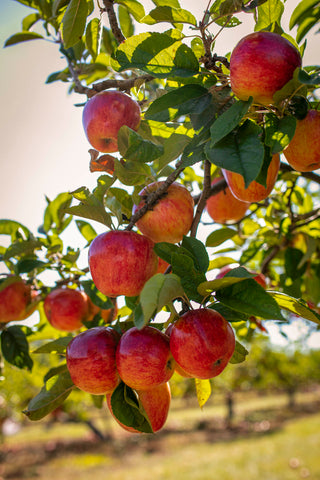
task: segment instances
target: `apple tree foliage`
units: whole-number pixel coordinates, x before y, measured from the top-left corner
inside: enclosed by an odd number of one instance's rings
[[[9,246],[0,247],[1,262],[6,269],[0,289],[5,288],[7,274],[23,277],[41,294],[38,306],[39,321],[30,327],[19,323],[2,324],[1,333],[2,357],[8,364],[31,371],[35,354],[56,354],[56,363],[45,373],[43,387],[27,406],[26,413],[32,421],[42,418],[61,404],[74,388],[65,364],[65,349],[72,336],[55,330],[48,324],[43,311],[43,300],[53,287],[44,280],[47,271],[56,276],[55,286],[67,285],[82,288],[99,308],[113,308],[113,303],[95,288],[87,268],[78,267],[79,260],[97,234],[96,227],[98,222],[107,229],[136,229],[137,215],[132,216],[132,207],[138,200],[138,193],[147,184],[159,179],[166,181],[166,186],[177,180],[189,189],[195,199],[195,214],[190,232],[180,244],[159,243],[155,245],[156,254],[171,265],[171,273],[157,274],[147,282],[139,297],[124,298],[119,306],[117,323],[141,328],[166,313],[165,322],[174,320],[189,303],[215,308],[231,323],[237,335],[236,351],[230,363],[244,362],[251,337],[269,321],[288,323],[295,317],[302,317],[317,329],[320,322],[317,306],[320,302],[320,224],[319,191],[320,177],[316,172],[298,173],[282,160],[276,186],[266,200],[252,204],[243,220],[227,225],[214,224],[205,213],[206,199],[226,186],[224,179],[211,188],[211,180],[228,161],[228,169],[243,175],[247,183],[256,180],[263,185],[266,180],[266,165],[271,153],[281,153],[294,135],[297,120],[304,117],[308,107],[318,108],[317,88],[320,82],[320,66],[306,65],[296,71],[293,79],[278,93],[277,104],[266,108],[236,99],[230,88],[229,75],[230,52],[216,52],[215,39],[235,31],[244,16],[252,16],[255,31],[263,30],[282,34],[294,44],[303,56],[307,40],[320,18],[318,1],[302,0],[291,15],[289,33],[282,30],[282,19],[286,4],[281,0],[219,0],[203,2],[203,16],[198,20],[176,0],[154,0],[150,11],[146,11],[143,0],[16,0],[30,9],[22,22],[22,30],[6,39],[5,47],[28,41],[50,39],[57,45],[57,54],[65,58],[65,69],[48,74],[47,83],[64,82],[69,91],[79,95],[78,108],[98,92],[112,88],[127,92],[141,104],[142,120],[138,132],[122,127],[118,135],[119,153],[106,157],[91,149],[90,171],[98,172],[96,188],[91,191],[85,187],[69,192],[63,192],[47,202],[42,224],[37,233],[33,233],[24,225],[8,219],[0,220],[0,233],[9,239]],[[62,234],[73,221],[88,244],[83,250],[64,245]],[[210,381],[195,380],[200,405],[204,404],[210,394]],[[214,272],[227,264],[239,266],[222,279],[215,279]],[[253,271],[263,273],[267,278],[267,290],[253,280]],[[130,403],[125,392],[118,408]],[[143,33],[134,34],[138,24]],[[100,324],[99,319],[84,328]],[[95,404],[100,404],[102,399],[95,398]]]

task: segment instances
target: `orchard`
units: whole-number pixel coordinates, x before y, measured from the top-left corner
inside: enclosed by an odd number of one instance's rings
[[[282,28],[286,4],[283,0],[205,0],[200,18],[196,17],[177,0],[154,0],[150,8],[137,0],[16,0],[30,9],[19,30],[6,39],[5,49],[22,42],[51,40],[66,63],[63,70],[48,74],[47,89],[55,81],[79,99],[74,107],[82,110],[81,131],[87,142],[88,176],[96,175],[96,186],[92,190],[83,186],[48,199],[41,225],[36,233],[15,220],[0,219],[0,232],[7,246],[1,246],[0,307],[1,357],[6,372],[17,368],[37,374],[32,358],[43,353],[56,360],[44,376],[42,390],[25,406],[24,413],[32,422],[44,418],[59,407],[77,388],[84,392],[131,434],[157,432],[165,425],[171,402],[170,382],[174,373],[193,379],[200,408],[210,398],[212,385],[221,373],[250,357],[250,342],[257,333],[268,336],[268,324],[287,325],[302,317],[313,331],[320,327],[320,199],[320,106],[317,89],[320,83],[320,67],[304,63],[305,48],[320,18],[318,2],[301,0],[291,14],[288,32]],[[235,42],[231,51],[217,51],[216,42],[236,31],[244,16],[253,18],[253,30]],[[73,224],[87,243],[84,248],[64,244],[63,235]]]

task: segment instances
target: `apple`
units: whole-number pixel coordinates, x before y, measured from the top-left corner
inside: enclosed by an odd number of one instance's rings
[[[174,358],[179,366],[188,374],[194,377],[202,379],[207,379],[212,378],[220,374],[226,367],[234,352],[235,346],[235,336],[232,328],[228,322],[217,312],[208,308],[198,308],[200,309],[191,310],[181,316],[173,325],[170,337],[170,349]]]
[[[293,77],[294,71],[301,66],[301,58],[300,54],[293,44],[279,34],[263,31],[258,31],[250,34],[242,38],[235,47],[231,55],[230,62],[230,78],[231,88],[235,95],[241,100],[248,100],[250,96],[254,98],[252,102],[265,105],[274,103],[274,97],[275,93],[282,89]]]
[[[161,258],[159,256],[159,259],[157,273],[165,273],[167,269],[170,265],[170,264]]]
[[[264,288],[268,287],[267,286],[267,281],[265,275],[261,273],[253,272],[249,272],[255,275],[253,278],[258,283]],[[229,265],[225,265],[227,266],[222,267],[219,273],[217,274],[216,279],[223,278],[226,274],[232,270],[232,269]]]
[[[186,187],[174,182],[161,197],[162,198],[135,223],[141,232],[155,242],[163,242],[176,243],[181,241],[184,235],[189,232],[193,220],[194,206],[194,202],[192,196]],[[164,182],[154,182],[143,188],[139,195],[142,199],[138,205],[134,205],[133,210],[134,215],[145,203],[145,199],[165,183]]]
[[[291,167],[300,172],[306,172],[315,170],[320,168],[320,111],[310,109],[304,119],[297,122],[295,133],[291,141],[283,152],[284,156]]]
[[[191,375],[186,372],[176,363],[175,366],[175,372],[179,374],[181,376],[187,378],[192,378],[192,375]],[[170,337],[173,325],[175,324],[171,323],[170,323],[166,329],[164,333]]]
[[[82,117],[84,130],[88,140],[92,147],[101,152],[106,153],[110,153],[118,151],[118,133],[120,128],[125,125],[134,130],[138,130],[141,118],[141,113],[139,104],[128,95],[122,92],[109,90],[101,92],[89,99],[84,108]]]
[[[31,286],[19,277],[12,277],[8,276],[1,284],[3,288],[0,292],[0,323],[7,323],[13,321],[20,321],[29,317],[35,310],[38,303],[36,299],[36,295],[32,290]]]
[[[154,433],[160,430],[164,425],[167,419],[171,400],[171,393],[169,383],[164,383],[162,384],[147,390],[137,390],[136,393],[139,400],[148,418]],[[114,414],[111,403],[111,394],[106,394],[107,405],[112,416],[122,428],[132,433],[141,433],[139,430],[125,425],[118,420]]]
[[[206,202],[206,209],[209,215],[215,222],[224,224],[231,222],[237,222],[243,218],[250,205],[250,202],[244,202],[239,200],[233,195],[227,186],[225,189],[216,194],[209,197]],[[219,177],[212,180],[211,186],[212,186],[224,177]]]
[[[117,331],[110,327],[100,326],[102,327],[94,327],[80,333],[73,338],[67,346],[66,357],[67,367],[73,382],[78,388],[88,393],[96,395],[112,393],[120,381],[116,366],[116,349],[121,335]]]
[[[156,328],[148,325],[139,330],[137,327],[132,327],[122,335],[117,348],[116,357],[116,362],[118,371],[121,378],[125,384],[134,389],[141,390],[145,390],[167,382],[174,373],[175,366],[175,362],[170,351],[169,337]]]
[[[103,233],[94,238],[89,249],[89,266],[93,281],[99,291],[109,297],[116,297],[122,295],[129,296],[135,296],[139,295],[146,281],[157,272],[158,264],[158,257],[154,251],[154,244],[149,238],[132,231],[122,231],[118,230]]]
[[[273,189],[277,178],[280,166],[280,158],[278,154],[274,154],[267,170],[266,188],[254,180],[249,184],[248,188],[245,188],[244,180],[242,175],[228,170],[223,169],[222,172],[230,190],[236,198],[244,202],[258,202],[267,198]]]
[[[87,297],[85,293],[78,290],[64,287],[63,287],[52,290],[47,296],[44,301],[44,310],[49,323],[55,328],[59,330],[71,332],[80,329],[83,325],[83,321],[87,320],[89,313],[89,309]]]

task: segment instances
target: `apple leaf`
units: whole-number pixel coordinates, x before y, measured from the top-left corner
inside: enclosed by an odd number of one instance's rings
[[[97,236],[97,232],[94,229],[90,223],[80,220],[76,220],[75,222],[77,227],[79,231],[87,241],[89,245],[93,239]]]
[[[163,144],[164,150],[163,154],[158,158],[159,169],[161,169],[180,156],[186,146],[190,143],[190,138],[188,135],[173,133],[169,138],[165,140]],[[161,176],[161,171],[160,174]]]
[[[69,396],[74,387],[72,380],[68,371],[63,371],[65,372],[53,376],[47,380],[40,391],[30,402],[27,408],[23,413],[32,421],[40,420],[50,413],[63,403],[65,399]]]
[[[73,46],[78,43],[82,36],[85,30],[86,21],[88,13],[88,5],[87,0],[71,0],[66,10],[62,19],[61,26],[61,32],[64,45],[64,48],[67,49]]]
[[[132,16],[139,22],[140,22],[141,18],[145,16],[145,12],[144,8],[142,4],[136,0],[115,0],[114,3],[117,4],[125,6]]]
[[[271,148],[271,154],[281,153],[289,143],[293,137],[295,132],[296,124],[296,119],[292,116],[287,116],[280,118],[273,114],[274,113],[270,113],[265,115],[265,144]]]
[[[258,19],[254,30],[257,31],[265,30],[269,30],[275,26],[276,24],[280,26],[281,22],[281,18],[284,11],[284,6],[282,0],[269,0],[265,2],[258,6]]]
[[[119,5],[118,12],[119,25],[124,37],[131,37],[134,33],[134,27],[131,16],[127,8],[123,5]]]
[[[111,228],[112,223],[111,216],[107,213],[103,204],[100,200],[85,187],[81,187],[75,191],[71,193],[74,198],[81,202],[77,205],[65,208],[64,211],[69,214],[93,220],[103,224]]]
[[[190,300],[194,300],[200,303],[202,302],[203,298],[198,292],[197,287],[206,280],[205,274],[197,269],[193,260],[188,254],[180,253],[173,253],[171,258],[172,272],[180,277],[181,284],[186,294]]]
[[[5,328],[1,333],[1,348],[4,359],[9,363],[21,369],[25,368],[31,372],[33,365],[33,361],[29,354],[29,345],[25,334],[21,327],[15,325]]]
[[[303,0],[296,6],[292,14],[290,20],[289,27],[291,30],[294,26],[298,26],[297,34],[296,38],[298,43],[304,38],[311,29],[313,27],[319,22],[320,13],[319,4],[319,0]]]
[[[151,182],[152,175],[150,167],[147,165],[139,162],[135,162],[128,160],[123,164],[118,160],[115,159],[114,168],[115,166],[115,174],[122,184],[129,186],[134,186],[144,184],[149,178]]]
[[[210,380],[206,379],[201,379],[195,378],[195,382],[196,392],[198,403],[201,409],[203,407],[210,397],[212,392]]]
[[[320,325],[320,315],[316,312],[308,307],[303,301],[297,299],[283,293],[276,292],[270,291],[268,295],[272,296],[279,306],[279,307],[307,320],[311,321]]]
[[[173,8],[167,5],[165,6],[159,6],[152,10],[151,10],[149,14],[141,19],[140,22],[146,24],[151,25],[162,22],[166,22],[174,24],[177,23],[184,23],[196,26],[197,22],[193,14],[186,10],[179,8]]]
[[[298,80],[302,83],[308,85],[319,85],[320,83],[320,69],[318,68],[315,72],[310,74],[303,70],[300,70],[298,76]]]
[[[0,219],[0,234],[5,235],[9,235],[11,236],[11,240],[13,241],[17,238],[17,234],[21,238],[22,231],[26,239],[30,238],[31,233],[29,229],[20,223],[16,221],[5,219]]]
[[[206,242],[206,246],[209,247],[216,247],[220,245],[226,241],[229,240],[239,233],[234,229],[228,227],[224,227],[214,231],[207,237]]]
[[[164,150],[163,146],[152,142],[143,138],[143,137],[133,130],[126,126],[122,126],[119,131],[118,136],[119,153],[127,160],[135,162],[148,163],[153,161],[158,158],[163,154]]]
[[[209,308],[211,308],[221,314],[227,321],[231,323],[234,322],[238,323],[239,322],[247,321],[249,317],[250,316],[242,312],[240,312],[230,308],[223,304],[218,302],[213,303]]]
[[[209,267],[209,258],[208,253],[203,243],[199,240],[193,237],[184,236],[181,243],[181,247],[189,252],[194,262],[195,268],[201,272],[206,273]]]
[[[49,342],[39,347],[31,353],[56,353],[63,354],[65,351],[68,344],[69,344],[73,337],[71,336],[65,336],[67,337],[62,337],[55,340]]]
[[[236,341],[234,354],[233,355],[229,362],[232,364],[236,364],[241,363],[244,361],[245,361],[246,357],[249,353],[246,348],[237,341]]]
[[[50,229],[54,228],[58,234],[63,231],[65,224],[64,225],[65,213],[65,209],[71,205],[72,199],[72,195],[68,192],[63,192],[59,194],[52,201],[47,198],[46,197],[48,204],[45,210],[44,216],[44,220],[42,228],[46,233],[50,231]]]
[[[86,280],[81,282],[81,285],[86,293],[94,304],[95,305],[101,309],[107,309],[115,307],[111,300],[98,290],[92,280]]]
[[[100,44],[101,36],[101,30],[102,26],[100,20],[97,18],[93,18],[88,24],[86,29],[85,38],[85,42],[88,50],[93,60],[94,61],[95,61],[99,53]]]
[[[22,31],[15,34],[11,36],[5,41],[4,46],[5,47],[7,47],[19,43],[32,40],[39,39],[45,39],[42,35],[35,32],[26,31]]]

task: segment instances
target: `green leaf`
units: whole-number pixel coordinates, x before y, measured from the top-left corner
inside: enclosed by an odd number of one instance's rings
[[[236,340],[235,350],[233,355],[230,361],[231,364],[235,364],[242,363],[244,360],[245,362],[246,357],[249,353],[247,349],[237,341]]]
[[[96,221],[111,228],[112,222],[110,215],[106,211],[102,202],[93,194],[85,187],[82,187],[71,193],[77,200],[80,200],[80,204],[78,205],[66,208],[63,210],[67,213]]]
[[[303,0],[296,6],[292,14],[290,19],[289,28],[292,29],[296,25],[302,24],[306,22],[311,26],[313,20],[318,21],[320,15],[318,4],[319,6],[319,0]],[[309,31],[309,27],[304,33],[299,36],[300,37],[298,41],[302,40],[303,36]]]
[[[190,253],[195,265],[196,269],[200,272],[206,273],[209,267],[209,257],[206,249],[203,243],[199,240],[193,237],[184,236],[181,245],[182,249],[186,250]]]
[[[249,316],[247,314],[237,311],[226,306],[221,303],[217,302],[216,302],[209,308],[211,308],[221,314],[227,321],[231,323],[234,322],[238,323],[239,322],[247,321]]]
[[[141,19],[141,23],[144,23],[150,25],[156,24],[162,22],[166,22],[174,24],[177,23],[184,23],[196,26],[197,22],[193,14],[186,10],[179,8],[173,8],[167,5],[165,6],[159,6],[152,10],[151,10],[149,14]]]
[[[201,304],[203,298],[198,292],[197,287],[206,280],[205,274],[203,272],[199,272],[195,267],[194,262],[190,256],[185,254],[179,253],[173,253],[171,257],[172,272],[180,277],[181,284],[186,294],[190,300],[194,300]]]
[[[206,379],[205,380],[201,379],[195,378],[195,382],[196,392],[198,403],[200,408],[204,408],[203,407],[210,397],[212,393],[210,380]]]
[[[4,46],[5,47],[11,46],[22,42],[38,39],[45,39],[42,35],[35,32],[26,31],[22,31],[15,34],[11,36],[5,41]]]
[[[184,297],[184,293],[179,277],[173,274],[166,275],[159,273],[149,279],[144,286],[140,294],[140,302],[143,314],[143,319],[139,319],[141,323],[137,324],[135,321],[136,328],[141,328],[148,323],[149,320],[166,305],[167,305],[175,299],[179,297]]]
[[[270,113],[265,116],[265,144],[271,148],[271,154],[281,153],[289,143],[293,137],[295,132],[296,124],[296,119],[292,116],[288,116],[280,118],[273,114],[274,113]]]
[[[165,122],[172,120],[182,115],[186,115],[192,113],[201,113],[211,103],[212,97],[208,90],[200,85],[196,84],[189,84],[175,89],[152,102],[145,114],[145,118],[156,121]]]
[[[17,326],[11,326],[4,329],[1,333],[1,347],[3,356],[7,362],[21,369],[25,368],[31,372],[33,365],[33,361],[29,354],[29,345],[24,332],[21,327]]]
[[[65,372],[58,375],[56,375],[47,380],[45,384],[37,395],[30,402],[27,408],[23,413],[32,421],[40,420],[50,413],[63,403],[69,395],[74,387],[74,385],[71,379],[69,372]]]
[[[115,53],[115,61],[111,62],[113,68],[118,71],[129,70],[136,68],[151,74],[159,78],[165,78],[173,75],[183,77],[193,76],[198,73],[199,67],[198,61],[191,49],[180,42],[180,40],[165,33],[159,33],[155,32],[151,33],[147,32],[128,38],[125,42],[121,43]]]
[[[230,133],[212,147],[209,142],[206,144],[205,151],[209,161],[219,167],[241,174],[244,177],[245,187],[246,189],[252,181],[256,179],[261,169],[264,158],[264,148],[261,140],[262,128],[250,120],[246,120],[238,129]]]
[[[39,260],[34,256],[30,257],[24,258],[17,262],[16,267],[16,271],[18,274],[27,273],[31,272],[36,269],[45,269],[50,268],[50,264],[48,262],[44,262]]]
[[[65,336],[67,337],[62,337],[55,340],[49,342],[39,347],[31,353],[38,353],[36,354],[47,353],[57,353],[61,354],[65,353],[66,348],[68,344],[69,344],[73,337],[71,336]]]
[[[24,234],[26,238],[29,238],[31,234],[30,230],[22,224],[18,222],[11,220],[4,219],[0,219],[0,235],[9,235],[11,236],[13,240],[17,238],[17,234],[19,234],[19,230],[21,230]]]
[[[114,1],[114,3],[119,4],[125,6],[132,16],[139,22],[140,22],[141,18],[145,16],[145,12],[144,8],[142,4],[136,0],[118,0]]]
[[[42,240],[32,237],[28,240],[22,240],[20,239],[14,242],[8,247],[3,256],[3,260],[8,260],[14,257],[18,257],[24,255],[33,255],[34,251],[42,248],[44,244]]]
[[[97,18],[93,18],[89,23],[86,28],[85,41],[87,48],[89,52],[92,57],[93,61],[95,61],[99,53],[100,48],[101,34],[101,28],[102,28],[100,20]]]
[[[81,285],[86,293],[94,304],[95,305],[101,309],[107,309],[112,308],[115,306],[114,305],[109,298],[99,291],[95,285],[92,280],[81,281]]]
[[[152,0],[155,5],[159,7],[160,6],[165,6],[169,5],[171,7],[176,8],[180,8],[180,5],[178,0]]]
[[[220,245],[226,241],[229,240],[239,233],[234,229],[228,227],[224,227],[214,231],[210,234],[209,235],[206,240],[206,246],[209,247],[216,247]]]
[[[78,43],[82,36],[85,30],[86,23],[88,12],[88,5],[86,0],[71,0],[66,10],[62,19],[62,30],[61,30],[64,47],[67,49],[73,46]]]
[[[118,15],[120,27],[120,28],[122,32],[126,38],[132,36],[134,32],[134,26],[130,15],[128,9],[124,6],[119,4]]]
[[[32,13],[28,15],[22,20],[22,30],[25,31],[29,31],[32,26],[41,18],[39,13]]]
[[[300,70],[298,76],[298,80],[302,83],[308,85],[319,85],[320,83],[320,75],[319,70],[312,74],[309,74],[305,71],[304,70]]]
[[[146,182],[147,178],[151,180],[152,175],[151,174],[151,170],[149,166],[139,162],[135,162],[128,160],[123,164],[119,161],[115,159],[114,167],[115,169],[115,173],[118,178],[122,184],[130,186],[140,185]]]
[[[287,247],[284,254],[285,258],[285,270],[286,276],[294,280],[295,280],[303,275],[307,267],[307,262],[301,265],[301,261],[304,256],[302,251],[296,248],[291,247]]]
[[[284,11],[284,6],[282,0],[268,0],[260,5],[259,4],[258,11],[258,20],[255,26],[255,31],[265,30],[276,24],[280,26],[281,22],[281,18]]]
[[[61,233],[63,229],[64,225],[65,213],[65,209],[70,206],[72,200],[72,196],[69,192],[64,192],[57,195],[55,199],[51,201],[47,198],[48,204],[45,210],[43,228],[46,233],[50,231],[54,227],[57,233]]]
[[[152,142],[143,138],[143,137],[133,130],[126,126],[122,126],[119,131],[118,136],[119,153],[127,160],[130,160],[134,162],[148,163],[153,161],[158,158],[163,154],[164,150],[163,146]]]
[[[173,133],[170,137],[165,140],[163,144],[164,150],[163,154],[158,158],[159,169],[163,168],[181,155],[184,149],[190,142],[190,138],[188,135]]]
[[[78,229],[82,235],[87,241],[89,243],[98,235],[92,226],[92,225],[87,222],[80,220],[76,220],[76,222],[75,222]]]
[[[297,299],[283,293],[275,292],[270,291],[269,293],[275,300],[279,306],[279,307],[307,320],[311,321],[320,325],[320,315],[313,310],[308,307],[303,301]]]

